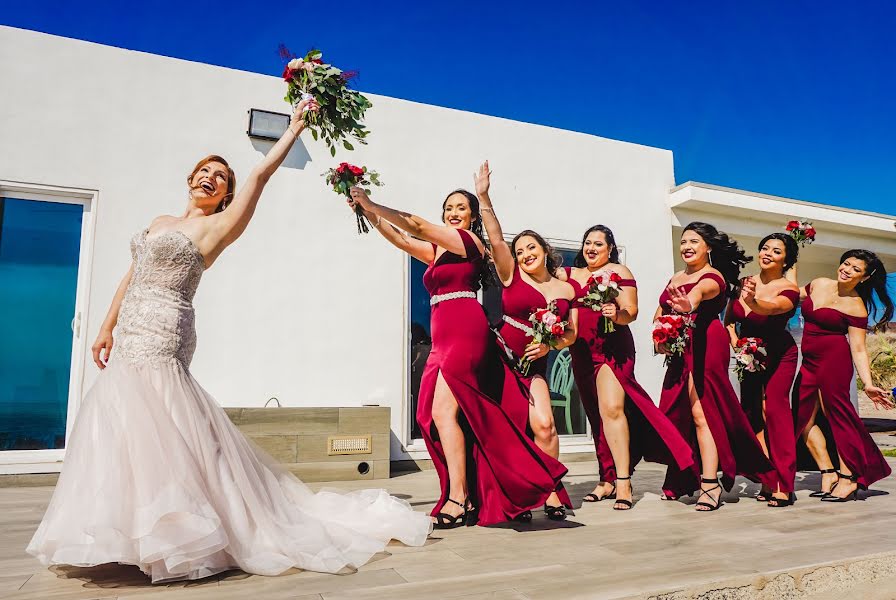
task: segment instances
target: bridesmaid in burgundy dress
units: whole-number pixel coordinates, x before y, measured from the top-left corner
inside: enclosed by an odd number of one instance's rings
[[[796,443],[790,401],[790,391],[797,371],[798,353],[796,344],[786,328],[788,319],[795,313],[800,296],[798,287],[783,275],[797,263],[799,247],[790,234],[776,233],[764,237],[758,246],[760,274],[743,279],[740,298],[734,298],[729,301],[726,318],[733,348],[739,337],[759,337],[765,344],[767,353],[765,370],[754,373],[745,373],[741,386],[741,404],[765,453],[770,459],[775,469],[774,475],[776,479],[773,490],[764,486],[756,498],[772,507],[792,506],[796,467]]]
[[[823,501],[840,502],[857,499],[857,492],[890,474],[891,469],[864,426],[850,399],[853,364],[864,385],[864,391],[875,404],[888,409],[894,407],[889,393],[873,384],[865,341],[869,313],[876,311],[871,292],[875,293],[883,306],[882,317],[874,328],[884,329],[893,316],[894,307],[887,290],[887,276],[883,264],[874,253],[864,250],[849,250],[841,258],[836,280],[821,278],[813,280],[803,291],[802,313],[805,323],[802,344],[803,360],[797,384],[796,426],[823,475],[821,497]],[[838,457],[839,469],[835,471],[822,427],[828,429],[834,444],[833,453]]]
[[[713,511],[721,506],[722,486],[730,491],[738,474],[771,487],[773,481],[772,466],[765,456],[741,407],[728,375],[730,358],[729,335],[719,317],[725,306],[727,296],[732,296],[738,282],[740,269],[750,260],[734,241],[711,225],[694,221],[684,228],[680,243],[680,253],[686,267],[674,275],[660,298],[655,317],[672,312],[694,315],[694,326],[690,331],[690,340],[683,355],[673,356],[666,372],[660,406],[691,444],[700,459],[702,482],[697,480],[697,468],[682,470],[669,466],[664,487],[665,498],[672,499],[701,489],[696,505],[697,511]],[[720,466],[722,473],[721,485],[718,476]]]
[[[603,225],[596,225],[586,231],[574,268],[562,269],[559,274],[570,282],[576,291],[574,306],[577,339],[571,350],[574,373],[582,402],[593,432],[600,467],[600,481],[593,492],[585,496],[584,501],[595,502],[607,498],[615,498],[614,510],[632,509],[631,473],[640,458],[688,470],[694,463],[690,446],[635,379],[635,346],[629,326],[638,316],[637,285],[629,269],[619,263],[618,249],[612,231]],[[581,299],[588,291],[588,279],[594,273],[603,270],[616,273],[621,277],[620,294],[614,302],[605,304],[597,311],[581,303]],[[614,323],[614,332],[605,332],[604,320]]]
[[[566,471],[562,464],[540,450],[501,407],[502,367],[483,308],[475,296],[486,270],[485,250],[481,238],[481,220],[477,196],[461,189],[449,194],[442,206],[443,225],[434,224],[414,215],[376,204],[359,188],[352,188],[350,204],[359,203],[377,230],[391,243],[430,266],[424,274],[424,283],[431,296],[432,347],[420,385],[417,420],[441,482],[441,496],[432,513],[436,529],[476,524],[488,525],[509,520],[545,503],[558,486]]]
[[[505,376],[505,387],[512,386],[504,394],[504,407],[520,429],[530,426],[538,446],[547,454],[555,458],[559,457],[559,438],[554,421],[549,388],[546,378],[548,353],[552,348],[545,344],[533,344],[529,318],[535,310],[545,308],[554,301],[559,319],[568,323],[556,349],[567,347],[575,341],[575,330],[569,318],[571,300],[575,297],[573,287],[553,276],[560,263],[557,255],[541,236],[534,231],[526,230],[517,235],[509,248],[489,197],[490,171],[486,160],[475,179],[476,190],[480,203],[483,224],[491,246],[492,258],[503,287],[502,298],[503,323],[500,330],[501,337],[516,357],[528,359],[531,363],[525,375],[508,372]],[[543,511],[553,520],[566,519],[566,508],[572,507],[567,493],[562,488],[548,498]],[[525,395],[521,395],[511,388],[517,385],[517,380],[525,386]]]

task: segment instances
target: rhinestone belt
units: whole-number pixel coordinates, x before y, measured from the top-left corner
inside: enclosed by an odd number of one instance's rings
[[[463,298],[469,298],[476,299],[477,297],[476,293],[472,291],[459,291],[436,295],[431,297],[430,304],[432,306],[445,301]]]
[[[520,321],[506,315],[503,315],[502,318],[504,322],[517,329],[523,332],[528,336],[532,337],[534,333],[531,327],[525,325]]]

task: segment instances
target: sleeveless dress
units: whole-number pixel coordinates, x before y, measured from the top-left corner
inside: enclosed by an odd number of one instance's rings
[[[770,487],[774,484],[773,467],[765,456],[741,407],[728,375],[731,354],[730,337],[719,316],[726,303],[726,282],[716,273],[706,273],[695,282],[680,286],[687,293],[702,280],[709,279],[716,283],[721,291],[716,297],[700,303],[695,313],[695,326],[691,331],[691,339],[683,355],[673,357],[664,378],[660,407],[691,445],[695,459],[700,457],[688,391],[688,382],[691,375],[719,456],[719,466],[722,473],[721,483],[728,492],[732,488],[736,475],[741,475],[755,482],[760,481]],[[676,497],[691,493],[700,487],[700,466],[696,463],[691,469],[682,470],[669,466],[663,488],[666,497]],[[664,290],[659,301],[664,313],[670,313],[667,302],[669,298],[668,291]]]
[[[802,310],[805,323],[801,347],[803,359],[796,385],[795,406],[797,435],[801,434],[808,424],[819,393],[827,412],[826,418],[820,410],[816,420],[829,439],[828,452],[836,466],[840,454],[851,472],[858,477],[857,482],[863,489],[891,474],[891,469],[865,427],[850,399],[853,365],[850,348],[846,335],[849,327],[867,328],[867,318],[847,315],[836,309],[825,307],[815,309],[810,294],[810,285],[807,285]]]
[[[631,471],[643,459],[668,465],[675,465],[682,470],[690,468],[694,462],[691,448],[676,428],[657,406],[635,378],[635,344],[629,326],[616,324],[613,332],[605,333],[601,313],[583,304],[582,299],[589,291],[572,278],[571,268],[566,267],[568,279],[577,293],[572,307],[578,309],[578,338],[570,349],[575,379],[586,415],[590,422],[599,464],[600,481],[614,482],[617,477],[615,464],[604,434],[599,409],[596,381],[597,374],[604,364],[610,368],[624,390],[625,396],[624,410],[629,427]],[[637,287],[635,279],[624,279],[619,283],[620,287]]]
[[[457,230],[464,244],[466,258],[445,250],[424,273],[423,282],[432,297],[431,326],[432,347],[422,376],[418,402],[417,421],[440,480],[441,496],[431,514],[440,512],[448,497],[450,483],[445,456],[432,416],[433,403],[438,375],[442,376],[458,403],[467,444],[468,493],[478,510],[478,524],[488,525],[511,520],[524,512],[541,506],[560,483],[567,470],[562,464],[539,449],[502,405],[505,367],[498,354],[497,343],[489,328],[485,312],[475,295],[485,262],[470,233],[465,230]]]
[[[792,301],[794,308],[787,313],[767,316],[753,312],[747,313],[743,303],[738,299],[732,300],[732,312],[735,322],[740,324],[740,337],[755,337],[765,341],[767,352],[766,369],[756,373],[745,373],[741,386],[741,405],[753,428],[754,433],[765,430],[770,459],[775,469],[776,484],[782,492],[794,492],[796,465],[796,444],[790,400],[790,393],[796,374],[798,359],[798,350],[795,342],[786,328],[788,320],[795,314],[799,301],[799,292],[794,290],[783,290],[778,295]],[[763,395],[765,399],[765,416],[763,419]]]
[[[520,359],[525,353],[525,349],[532,341],[529,317],[535,310],[546,308],[548,303],[543,294],[523,279],[518,266],[516,265],[511,283],[502,290],[502,305],[503,321],[499,333],[512,352]],[[502,405],[509,416],[520,430],[526,431],[529,424],[530,388],[533,378],[537,376],[547,379],[547,355],[531,363],[527,375],[521,375],[510,365],[505,364],[504,375],[504,389],[502,393]],[[571,302],[564,298],[555,299],[556,310],[561,321],[568,320]],[[572,505],[565,488],[558,489],[558,496],[564,505],[571,509]]]
[[[343,494],[327,490],[315,493],[247,440],[230,421],[221,407],[191,376],[189,368],[196,342],[192,300],[205,268],[203,257],[193,242],[182,232],[173,231],[150,237],[143,230],[130,241],[135,268],[120,308],[113,356],[83,400],[68,443],[65,462],[48,509],[26,551],[48,564],[87,566],[111,563],[135,564],[155,582],[206,577],[232,568],[263,575],[277,575],[292,567],[332,573],[362,565],[394,538],[410,545],[423,545],[431,529],[430,518],[381,490],[366,490]]]

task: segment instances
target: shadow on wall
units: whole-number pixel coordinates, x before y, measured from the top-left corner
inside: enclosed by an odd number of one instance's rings
[[[303,170],[311,160],[309,152],[300,138],[292,148],[282,164],[282,168],[298,169]],[[261,139],[251,138],[252,144],[255,150],[264,155],[270,151],[275,142]]]

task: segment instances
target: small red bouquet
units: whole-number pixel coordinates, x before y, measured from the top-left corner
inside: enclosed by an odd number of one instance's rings
[[[794,240],[802,246],[809,244],[815,241],[816,232],[810,221],[792,220],[787,223],[785,230],[792,236]]]
[[[339,166],[330,169],[323,174],[326,178],[327,183],[332,187],[333,191],[343,196],[351,198],[350,191],[352,187],[377,186],[382,186],[378,173],[369,170],[365,167],[359,167],[342,161]],[[355,209],[359,234],[369,232],[369,227],[361,207],[357,205]],[[365,187],[365,192],[369,195],[371,191]]]
[[[652,334],[653,341],[658,351],[665,351],[666,357],[664,362],[667,367],[672,357],[683,354],[690,340],[690,329],[694,327],[692,315],[673,314],[660,315],[654,323],[654,328]]]
[[[746,373],[756,373],[762,371],[766,368],[767,352],[766,345],[762,339],[754,337],[739,338],[735,345],[735,354],[734,352],[735,364],[734,369],[737,374],[739,381],[743,381]]]
[[[561,320],[557,313],[556,302],[551,301],[546,308],[534,311],[530,316],[532,344],[545,344],[552,348],[556,347],[569,322]],[[531,361],[525,357],[520,360],[518,367],[521,374],[527,376],[531,365]]]
[[[595,311],[601,310],[602,305],[611,302],[620,295],[620,283],[623,279],[616,273],[611,271],[603,270],[591,275],[587,281],[588,289],[587,293],[582,297],[582,303]],[[615,324],[607,318],[602,317],[604,324],[604,333],[615,332]]]

